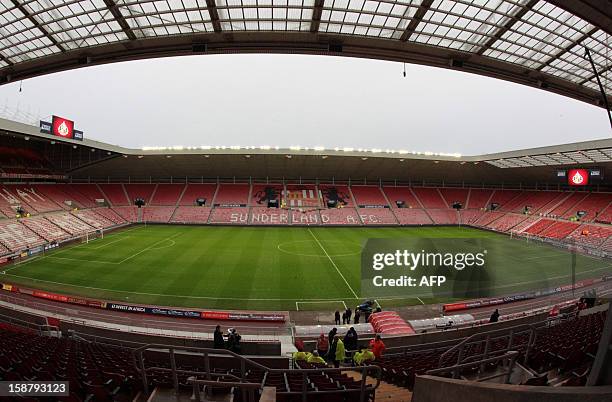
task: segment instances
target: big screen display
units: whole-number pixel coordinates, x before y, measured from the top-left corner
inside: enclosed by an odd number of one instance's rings
[[[52,134],[63,138],[74,139],[74,122],[65,118],[53,115],[52,118]]]
[[[588,185],[589,179],[589,171],[586,169],[570,169],[568,172],[568,184],[572,186],[584,186]]]

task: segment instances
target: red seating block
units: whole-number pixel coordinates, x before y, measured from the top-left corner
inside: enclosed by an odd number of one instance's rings
[[[248,203],[248,199],[250,187],[248,184],[220,184],[216,194],[214,202],[215,205],[224,206],[246,206]]]
[[[357,205],[361,207],[366,206],[389,206],[381,190],[378,186],[354,185],[350,188]]]
[[[158,184],[156,190],[147,204],[151,206],[173,206],[177,204],[186,185],[184,184]]]
[[[230,208],[214,207],[209,219],[209,223],[236,224],[241,224],[243,225],[248,223],[249,215],[249,208]]]
[[[122,184],[100,184],[99,187],[105,196],[106,201],[108,202],[113,206],[123,206],[132,205],[132,201],[129,200]]]
[[[288,211],[283,209],[278,208],[256,207],[252,207],[250,215],[250,223],[254,225],[285,225],[289,223],[289,215]]]
[[[416,187],[412,189],[415,195],[420,201],[423,206],[427,209],[446,209],[450,207],[444,200],[440,194],[437,188],[420,188]]]
[[[196,223],[203,224],[207,223],[211,212],[211,208],[207,207],[189,206],[179,206],[174,213],[171,219],[171,222],[180,223]]]

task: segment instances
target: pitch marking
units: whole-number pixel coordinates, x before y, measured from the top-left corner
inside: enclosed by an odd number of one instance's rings
[[[354,295],[355,299],[359,299],[358,295],[356,293],[350,285],[333,260],[323,246],[316,236],[314,234],[310,228],[308,228],[308,231],[318,244],[321,249],[327,257],[343,280],[352,293]]]
[[[119,262],[118,264],[120,264],[129,260],[143,253],[152,249],[158,244],[165,241],[170,240],[184,233],[180,232],[156,242],[153,244],[140,251],[129,256]]]
[[[317,254],[313,254],[299,253],[287,250],[286,250],[281,246],[298,243],[310,243],[314,240],[297,240],[299,241],[284,242],[277,245],[277,249],[282,252],[290,255],[294,255],[306,257],[327,258],[326,255]],[[358,243],[351,242],[335,241],[330,241],[332,242],[339,243],[345,245],[357,245],[361,249],[353,253],[333,254],[330,256],[335,257],[344,257],[356,255],[360,254],[362,249]]]

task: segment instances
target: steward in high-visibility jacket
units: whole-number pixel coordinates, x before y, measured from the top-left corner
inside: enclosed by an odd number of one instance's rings
[[[294,352],[293,357],[294,360],[297,361],[307,361],[307,359],[308,357],[306,352],[300,351],[296,351],[298,352]]]
[[[307,363],[312,364],[326,364],[326,361],[321,357],[319,355],[317,351],[314,351],[309,357],[307,361]]]
[[[355,354],[353,359],[356,365],[361,365],[369,361],[373,361],[375,360],[375,356],[373,352],[368,349],[365,349],[361,351],[356,353]]]
[[[337,367],[345,360],[346,356],[344,344],[342,340],[337,336],[336,335],[336,340],[334,341],[336,345],[335,351],[334,366]]]

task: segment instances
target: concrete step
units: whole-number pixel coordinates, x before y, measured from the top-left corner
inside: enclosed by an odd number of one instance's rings
[[[381,380],[379,387],[376,390],[376,401],[397,402],[410,402],[412,398],[412,393],[407,389],[393,385]],[[346,372],[346,374],[352,377],[356,380],[361,381],[361,374],[357,372]],[[366,381],[368,385],[369,384],[373,385],[377,382],[374,378],[368,377]]]

